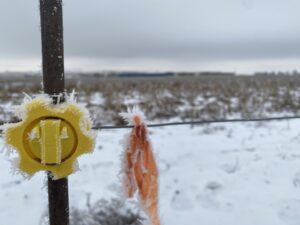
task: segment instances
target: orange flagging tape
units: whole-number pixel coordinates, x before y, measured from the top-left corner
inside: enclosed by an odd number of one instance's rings
[[[126,151],[124,157],[124,169],[125,173],[123,178],[124,186],[128,197],[133,197],[134,193],[138,192],[140,203],[143,208],[148,215],[152,225],[160,225],[160,222],[158,210],[158,170],[153,153],[152,148],[148,135],[147,128],[143,121],[142,116],[138,115],[132,115],[131,120],[133,128],[130,134],[128,142],[126,147]]]

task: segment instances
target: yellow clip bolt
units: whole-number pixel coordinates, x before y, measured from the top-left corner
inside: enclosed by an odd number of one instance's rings
[[[82,154],[92,152],[94,145],[94,134],[91,129],[91,121],[83,110],[75,103],[67,103],[60,105],[51,105],[51,99],[44,97],[38,97],[28,102],[23,104],[22,108],[23,112],[21,116],[22,122],[6,125],[4,131],[4,136],[6,143],[18,151],[20,157],[19,168],[23,171],[30,175],[42,170],[51,171],[55,178],[61,178],[70,175],[74,170],[74,164],[77,158]]]

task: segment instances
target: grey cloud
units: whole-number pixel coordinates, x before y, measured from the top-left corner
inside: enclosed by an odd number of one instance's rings
[[[98,0],[64,0],[65,37],[65,49],[67,57],[118,58],[125,58],[178,59],[182,60],[195,59],[209,60],[251,58],[249,59],[291,57],[300,57],[300,46],[299,42],[300,34],[300,15],[298,11],[300,4],[300,0],[225,0]],[[0,46],[0,57],[14,57],[21,56],[40,57],[40,46],[38,0],[0,0],[2,8],[0,16],[1,39]]]

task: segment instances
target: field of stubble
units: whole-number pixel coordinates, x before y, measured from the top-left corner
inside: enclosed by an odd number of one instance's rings
[[[116,77],[108,78],[96,78],[89,76],[82,78],[66,78],[66,88],[68,92],[76,90],[79,102],[84,103],[92,113],[95,124],[121,124],[122,122],[117,114],[128,106],[138,104],[145,113],[149,120],[168,120],[172,119],[185,120],[227,118],[240,118],[259,117],[273,115],[294,115],[299,113],[300,107],[299,95],[300,89],[300,76],[265,76],[259,77],[255,76],[249,77],[236,76],[230,77],[211,76],[197,77],[139,78],[120,78]],[[30,95],[41,92],[41,76],[36,77],[16,78],[5,77],[0,84],[0,121],[7,121],[14,120],[12,112],[13,107],[21,103],[25,93]]]

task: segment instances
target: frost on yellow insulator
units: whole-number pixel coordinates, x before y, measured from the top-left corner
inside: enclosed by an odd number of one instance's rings
[[[34,175],[37,171],[50,171],[55,179],[63,178],[71,174],[76,170],[77,158],[84,153],[91,153],[94,148],[95,134],[92,130],[92,124],[90,118],[86,109],[81,107],[74,101],[68,101],[65,103],[54,105],[52,103],[52,99],[46,96],[39,96],[32,99],[25,101],[16,114],[21,121],[17,123],[6,124],[4,127],[4,138],[7,145],[19,153],[18,165],[19,169],[30,176]]]

